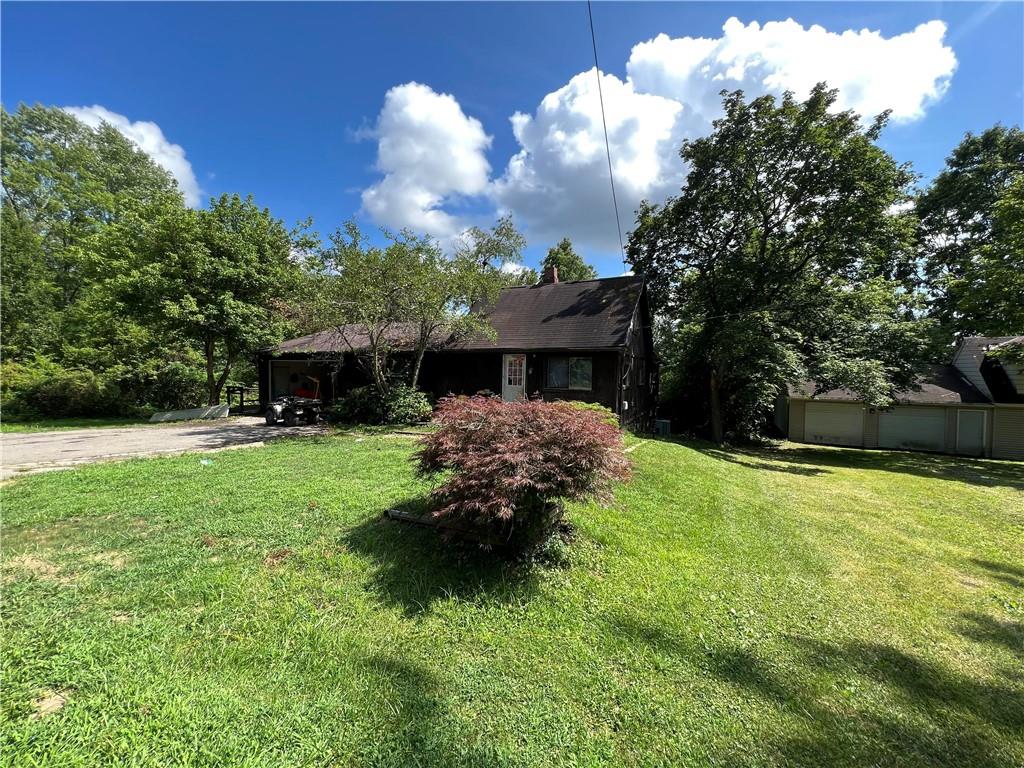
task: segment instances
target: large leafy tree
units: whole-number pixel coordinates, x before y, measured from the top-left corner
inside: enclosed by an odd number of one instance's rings
[[[993,206],[991,214],[991,231],[987,241],[978,248],[974,256],[959,269],[957,277],[948,277],[944,284],[948,291],[945,297],[955,296],[957,321],[961,328],[967,328],[984,335],[1018,335],[1024,332],[1024,171],[1003,191]]]
[[[1024,175],[1024,132],[1015,127],[995,126],[979,134],[968,134],[947,159],[945,167],[915,203],[920,219],[924,274],[931,297],[930,313],[940,321],[942,342],[972,334],[993,335],[1024,333],[1020,312],[1024,302],[1019,276],[1024,270],[1024,253],[1019,238],[1021,180]]]
[[[552,267],[557,268],[559,281],[569,281],[588,280],[597,278],[597,272],[591,265],[587,264],[579,254],[575,251],[570,238],[563,238],[557,245],[549,249],[541,265],[542,270]]]
[[[680,155],[690,170],[681,194],[659,207],[643,203],[627,254],[636,271],[647,276],[656,308],[665,318],[679,370],[675,378],[691,401],[690,412],[708,412],[714,440],[753,433],[785,382],[808,377],[824,390],[844,385],[877,406],[890,402],[895,391],[912,383],[915,364],[924,347],[921,324],[916,321],[914,295],[907,290],[912,274],[913,217],[898,210],[908,199],[913,175],[875,144],[887,118],[884,114],[865,127],[855,113],[834,111],[837,93],[819,84],[802,103],[788,93],[779,101],[769,95],[748,102],[741,92],[723,93],[724,114],[708,137],[685,142]]]
[[[259,349],[281,340],[286,324],[279,302],[293,290],[298,268],[291,258],[291,242],[288,230],[265,209],[260,209],[251,199],[225,195],[212,201],[208,209],[196,211],[184,209],[168,212],[149,234],[147,245],[149,257],[142,266],[122,279],[123,296],[134,303],[153,326],[191,341],[201,350],[205,364],[208,404],[216,404],[234,365]]]
[[[21,105],[13,114],[0,107],[2,127],[2,216],[4,268],[3,273],[3,352],[14,358],[43,354],[59,358],[84,350],[82,362],[101,366],[123,357],[122,351],[110,339],[123,324],[109,313],[103,293],[105,281],[114,270],[108,229],[112,226],[143,228],[163,211],[183,208],[183,201],[172,176],[109,124],[92,129],[60,109]]]

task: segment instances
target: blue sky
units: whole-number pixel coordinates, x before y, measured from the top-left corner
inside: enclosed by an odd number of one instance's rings
[[[251,193],[288,224],[310,215],[324,233],[352,216],[368,227],[409,225],[447,239],[467,224],[483,224],[508,209],[531,240],[526,261],[534,265],[557,236],[570,235],[603,275],[621,273],[598,113],[586,5],[578,3],[477,4],[3,3],[2,10],[2,100],[8,110],[21,101],[90,109],[78,114],[92,121],[106,116],[171,169],[198,200],[224,192]],[[1022,122],[1024,4],[921,3],[886,3],[594,3],[595,23],[625,229],[640,197],[661,198],[678,189],[683,169],[675,153],[681,138],[707,131],[719,87],[740,85],[752,93],[802,87],[821,77],[843,86],[847,105],[868,112],[889,105],[897,117],[882,139],[887,150],[928,178],[966,131]]]

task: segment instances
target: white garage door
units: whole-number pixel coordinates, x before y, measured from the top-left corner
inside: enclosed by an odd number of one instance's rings
[[[937,451],[941,451],[945,449],[946,412],[944,408],[913,407],[909,406],[896,406],[892,410],[879,413],[879,446],[885,448]]]
[[[805,441],[811,443],[851,446],[863,446],[864,409],[862,405],[850,403],[818,403],[810,402],[806,404],[805,419]]]

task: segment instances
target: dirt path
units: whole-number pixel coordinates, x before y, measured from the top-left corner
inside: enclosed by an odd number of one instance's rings
[[[261,417],[241,417],[213,422],[193,422],[165,425],[144,425],[119,428],[96,428],[28,433],[5,433],[0,436],[0,480],[5,480],[19,474],[59,469],[102,460],[197,451],[212,451],[235,447],[259,445],[274,437],[319,434],[325,429],[321,426],[268,427]]]

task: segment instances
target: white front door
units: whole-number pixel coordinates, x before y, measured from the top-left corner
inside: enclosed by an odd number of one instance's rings
[[[506,401],[525,400],[525,378],[526,356],[522,354],[515,354],[511,355],[505,354],[503,358],[502,399]]]

